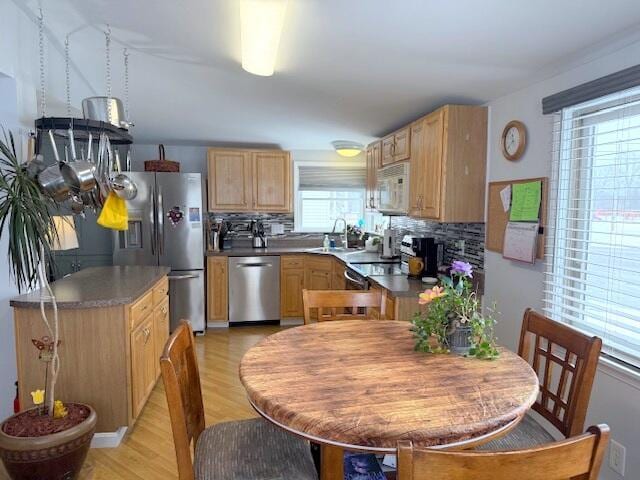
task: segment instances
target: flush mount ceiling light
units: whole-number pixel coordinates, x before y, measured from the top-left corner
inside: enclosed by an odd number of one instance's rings
[[[357,142],[347,141],[341,140],[332,142],[332,144],[335,150],[340,156],[347,157],[354,157],[361,153],[365,146]]]
[[[241,0],[241,34],[242,68],[250,73],[261,76],[270,76],[274,74],[275,63],[287,6],[287,0]]]

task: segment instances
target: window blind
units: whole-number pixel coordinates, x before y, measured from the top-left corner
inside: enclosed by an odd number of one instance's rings
[[[366,184],[366,171],[365,167],[351,166],[342,167],[338,166],[300,166],[299,168],[299,190],[316,191],[330,190],[330,191],[354,189],[364,189]]]
[[[603,339],[603,352],[636,367],[640,366],[640,86],[564,108],[553,116],[553,157],[550,187],[548,237],[546,244],[545,309],[550,317],[570,324],[580,330]]]

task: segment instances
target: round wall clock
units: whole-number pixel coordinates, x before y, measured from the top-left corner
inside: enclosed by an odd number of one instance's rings
[[[508,123],[503,130],[501,143],[503,156],[508,160],[513,161],[519,159],[524,152],[526,144],[526,129],[524,124],[519,121],[515,120]]]

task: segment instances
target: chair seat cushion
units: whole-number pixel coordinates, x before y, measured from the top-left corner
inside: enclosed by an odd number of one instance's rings
[[[517,426],[506,435],[481,446],[477,447],[477,450],[487,451],[502,450],[513,450],[529,448],[547,443],[556,441],[553,436],[528,414],[527,414]]]
[[[317,480],[318,476],[312,458],[308,442],[286,432],[263,419],[248,420],[219,423],[205,429],[200,436],[197,443],[194,462],[195,478],[199,480]]]

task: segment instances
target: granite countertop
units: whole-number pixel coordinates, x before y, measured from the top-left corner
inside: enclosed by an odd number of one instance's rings
[[[107,307],[131,303],[148,290],[164,276],[170,272],[169,267],[143,266],[114,266],[110,267],[95,267],[87,268],[51,283],[51,287],[56,297],[58,309],[74,309],[102,307]],[[40,299],[40,289],[12,298],[10,302],[11,307],[26,308],[38,308]]]
[[[231,257],[244,256],[275,256],[287,254],[304,254],[331,255],[337,258],[346,264],[371,263],[399,263],[399,258],[391,259],[383,259],[378,252],[368,252],[356,249],[344,251],[345,250],[333,250],[325,251],[321,248],[275,246],[267,248],[234,247],[219,251],[208,251],[206,256],[227,256]]]
[[[419,293],[424,292],[424,290],[433,286],[432,284],[423,283],[420,279],[410,278],[405,275],[383,275],[379,276],[368,276],[369,281],[385,289],[394,297],[417,297]]]

